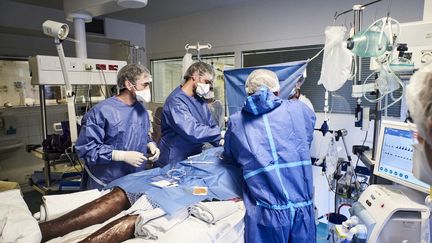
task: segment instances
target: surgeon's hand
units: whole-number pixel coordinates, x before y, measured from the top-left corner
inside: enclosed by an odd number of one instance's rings
[[[219,146],[224,146],[224,139],[226,131],[224,130],[222,130],[221,133],[221,140],[219,142]]]
[[[147,160],[143,153],[135,151],[127,151],[113,150],[112,155],[112,160],[117,161],[122,161],[131,165],[135,167],[140,167],[144,161],[145,160]]]
[[[158,149],[156,145],[154,142],[151,142],[147,144],[147,147],[149,152],[152,156],[147,159],[150,161],[157,161],[159,159],[160,153],[159,147]]]
[[[224,139],[226,131],[224,130],[222,130],[221,133],[221,138]]]

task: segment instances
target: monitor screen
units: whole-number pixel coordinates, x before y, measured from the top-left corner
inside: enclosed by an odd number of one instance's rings
[[[377,165],[375,167],[375,174],[395,182],[421,191],[428,192],[429,190],[429,185],[417,179],[413,175],[412,170],[413,164],[412,160],[413,150],[413,146],[414,141],[412,136],[412,132],[406,123],[382,121],[382,125],[378,145]]]

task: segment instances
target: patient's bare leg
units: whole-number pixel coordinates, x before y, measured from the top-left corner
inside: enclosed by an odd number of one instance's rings
[[[96,224],[101,223],[105,221],[131,206],[125,192],[121,189],[116,187],[111,192],[64,215],[56,219],[46,222],[41,223],[39,224],[42,234],[42,243],[56,237],[62,236],[70,232]]]
[[[113,243],[122,242],[134,237],[135,222],[138,216],[139,215],[126,215],[106,225],[86,238],[80,243],[95,243],[99,242],[108,243],[112,242]]]

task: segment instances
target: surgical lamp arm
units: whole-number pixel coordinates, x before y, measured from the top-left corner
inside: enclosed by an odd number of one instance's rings
[[[67,74],[66,59],[64,53],[64,52],[61,41],[57,38],[55,38],[55,43],[56,45],[59,58],[63,76],[64,78],[66,88],[67,96],[69,97],[74,95],[72,90],[72,86],[69,81],[68,72]]]
[[[61,40],[57,38],[55,38],[55,43],[56,45],[59,58],[63,76],[64,78],[66,89],[67,98],[68,116],[69,122],[70,136],[72,147],[74,146],[77,139],[78,134],[77,133],[77,127],[75,105],[75,94],[73,93],[72,86],[69,80],[66,63],[66,61],[62,45]]]

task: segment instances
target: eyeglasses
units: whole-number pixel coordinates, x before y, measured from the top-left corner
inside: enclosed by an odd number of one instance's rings
[[[147,88],[150,84],[152,81],[152,76],[148,76],[148,77],[141,79],[137,80],[136,84],[132,86],[135,86],[133,87],[141,86],[145,88]]]
[[[148,82],[144,82],[146,83],[137,83],[136,85],[132,85],[136,88],[138,86],[140,86],[144,88],[144,89],[150,86],[150,83]]]
[[[204,83],[208,84],[212,84],[213,82],[213,78],[211,79],[205,79],[204,77],[200,76],[193,76],[194,78],[198,78],[199,80],[203,80],[204,82]]]

